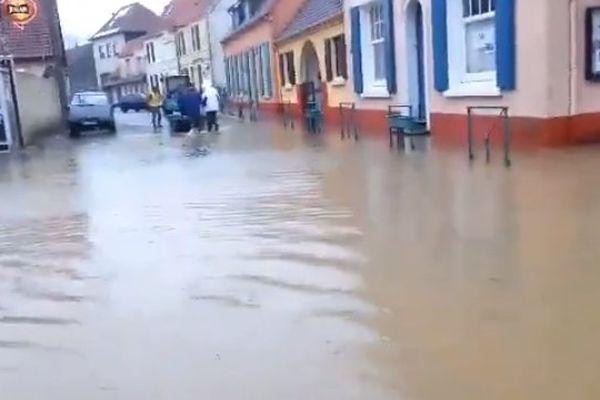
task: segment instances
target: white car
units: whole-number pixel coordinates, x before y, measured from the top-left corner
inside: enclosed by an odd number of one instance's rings
[[[102,92],[81,92],[74,95],[69,107],[69,114],[68,118],[71,137],[79,137],[82,131],[97,129],[104,129],[111,133],[115,133],[116,129],[113,108],[106,94]]]

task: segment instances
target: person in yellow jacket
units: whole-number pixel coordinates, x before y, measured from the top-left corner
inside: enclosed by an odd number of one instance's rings
[[[152,115],[152,125],[155,130],[162,128],[162,113],[161,109],[163,104],[164,99],[158,87],[154,86],[148,96],[147,101],[148,108]]]

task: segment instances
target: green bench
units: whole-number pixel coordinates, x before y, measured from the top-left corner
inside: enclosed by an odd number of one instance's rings
[[[398,147],[404,147],[404,138],[409,137],[411,148],[414,148],[413,138],[419,136],[425,136],[429,135],[426,125],[426,121],[417,119],[412,116],[413,107],[410,105],[390,105],[388,108],[388,112],[387,116],[388,122],[390,141],[390,148],[394,147],[394,136],[396,136]]]

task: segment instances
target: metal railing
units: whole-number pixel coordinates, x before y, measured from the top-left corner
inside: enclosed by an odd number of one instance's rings
[[[342,140],[347,139],[345,138],[351,139],[353,136],[356,141],[360,140],[359,139],[359,135],[358,128],[356,121],[356,104],[349,102],[343,102],[339,104],[340,119],[341,129],[341,136]]]
[[[499,111],[499,114],[488,114],[485,116],[495,117],[493,122],[485,134],[485,140],[486,162],[491,163],[491,148],[492,144],[491,137],[499,121],[502,121],[504,162],[507,167],[512,166],[511,153],[511,130],[509,116],[509,108],[504,106],[469,106],[467,109],[467,119],[468,150],[469,160],[471,161],[475,160],[474,140],[474,126],[473,119],[475,115],[475,111],[489,110],[490,111]]]

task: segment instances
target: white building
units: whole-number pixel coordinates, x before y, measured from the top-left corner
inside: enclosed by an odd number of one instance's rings
[[[119,70],[120,60],[119,55],[127,43],[144,35],[164,28],[165,24],[165,20],[158,16],[153,12],[139,3],[132,3],[121,8],[116,12],[112,16],[102,27],[97,33],[93,35],[90,39],[94,47],[94,58],[98,83],[103,89],[106,84],[119,78]]]
[[[123,96],[136,93],[142,94],[146,92],[146,73],[147,65],[144,48],[144,36],[143,37],[127,42],[122,49],[118,59],[117,69],[115,74],[111,75],[111,78],[103,87],[113,101],[117,101]]]
[[[229,31],[231,18],[227,10],[238,0],[172,0],[165,9],[163,16],[171,21],[174,27],[175,58],[178,72],[189,76],[191,81],[195,86],[200,87],[204,81],[209,80],[216,86],[226,87],[226,81],[224,57],[221,41]]]
[[[175,39],[175,34],[169,29],[145,37],[143,45],[145,61],[146,61],[146,83],[149,89],[157,85],[164,93],[164,78],[171,75],[179,74],[179,65],[176,52]]]
[[[214,87],[220,87],[225,88],[227,85],[227,81],[225,60],[225,56],[221,42],[231,30],[231,16],[228,11],[238,0],[220,0],[215,1],[208,14],[208,31],[211,61],[212,67],[212,79]]]

